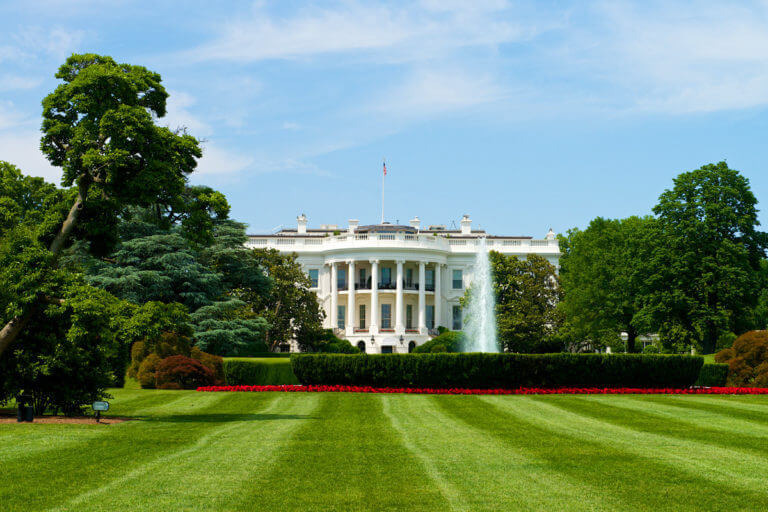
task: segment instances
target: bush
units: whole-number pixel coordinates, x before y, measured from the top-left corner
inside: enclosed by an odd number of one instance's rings
[[[223,358],[217,355],[206,353],[195,346],[192,347],[190,357],[198,361],[211,370],[212,370],[217,381],[224,382]]]
[[[413,353],[425,353],[448,352],[462,352],[463,350],[465,337],[463,332],[459,331],[450,331],[444,330],[438,336],[425,343],[414,348]]]
[[[155,387],[155,376],[158,365],[162,359],[156,354],[152,353],[143,359],[139,367],[136,377],[141,387],[146,389]]]
[[[173,355],[190,355],[190,338],[182,334],[174,332],[162,332],[158,337],[150,339],[146,338],[140,341],[135,342],[131,348],[131,362],[128,368],[128,375],[141,381],[139,377],[140,368],[144,360],[151,354],[156,355],[159,359],[163,359]]]
[[[747,386],[768,387],[768,331],[763,330],[748,332],[738,337],[733,343],[733,347],[722,350],[715,355],[715,362],[728,364],[729,372],[727,384],[731,386]]]
[[[649,344],[644,347],[642,351],[643,354],[657,354],[660,352],[659,347],[653,344]]]
[[[299,383],[292,370],[290,360],[282,358],[256,359],[234,358],[224,360],[224,370],[225,380],[228,385],[272,385],[295,384]]]
[[[704,360],[699,356],[622,354],[501,354],[470,353],[464,354],[333,355],[317,354],[294,354],[291,358],[293,373],[303,385],[354,385],[384,387],[461,388],[498,388],[541,387],[545,388],[568,387],[601,387],[681,388],[692,386],[698,377]]]
[[[155,386],[160,389],[195,389],[200,386],[206,386],[218,384],[214,372],[197,360],[181,355],[176,355],[165,358],[158,363],[155,378]]]
[[[698,379],[695,384],[696,386],[707,387],[721,387],[726,385],[729,368],[727,364],[707,363],[702,366]]]

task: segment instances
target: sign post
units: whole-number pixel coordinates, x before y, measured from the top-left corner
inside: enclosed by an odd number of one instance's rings
[[[92,404],[92,407],[95,413],[96,422],[99,423],[100,419],[100,412],[109,410],[109,403],[105,401],[97,401]]]

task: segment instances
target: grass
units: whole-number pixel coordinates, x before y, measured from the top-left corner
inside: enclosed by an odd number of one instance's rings
[[[0,507],[4,512],[39,510],[170,510],[324,510],[765,510],[768,504],[764,475],[768,462],[768,396],[453,396],[292,393],[209,393],[115,389],[110,414],[138,419],[111,426],[83,425],[0,424]]]

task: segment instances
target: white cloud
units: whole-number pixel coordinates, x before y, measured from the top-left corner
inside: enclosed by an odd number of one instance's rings
[[[7,161],[17,166],[24,174],[42,177],[51,183],[60,184],[62,172],[60,168],[54,167],[46,160],[39,148],[40,140],[40,133],[35,131],[27,131],[21,132],[8,130],[0,132],[0,160]]]
[[[204,137],[214,133],[211,126],[190,112],[190,108],[196,104],[196,99],[191,95],[184,92],[176,91],[169,91],[169,96],[166,105],[166,116],[157,120],[159,125],[166,126],[173,130],[184,127],[187,128],[190,134],[197,137]]]
[[[492,1],[469,7],[459,2],[441,6],[435,2],[405,7],[398,7],[382,4],[347,2],[330,7],[301,9],[290,17],[271,16],[266,10],[257,5],[249,18],[235,20],[225,25],[216,38],[187,53],[188,57],[198,60],[229,60],[249,62],[267,59],[289,59],[322,54],[387,51],[386,58],[394,60],[408,60],[427,57],[448,49],[470,46],[493,46],[503,43],[528,39],[539,28],[496,15],[498,11],[509,7],[508,2]]]
[[[194,174],[198,176],[205,176],[234,174],[246,170],[254,161],[253,157],[222,148],[211,141],[203,143],[203,156],[199,161],[197,169]]]
[[[9,74],[9,75],[0,76],[0,91],[19,90],[32,89],[41,85],[43,81],[42,78],[36,78],[25,76]]]

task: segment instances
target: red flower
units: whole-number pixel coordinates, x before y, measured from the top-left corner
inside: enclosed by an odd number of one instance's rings
[[[234,392],[336,392],[371,393],[428,394],[464,395],[518,395],[541,394],[674,394],[683,395],[690,394],[695,395],[702,394],[725,395],[768,395],[768,388],[734,387],[686,388],[679,389],[673,388],[578,388],[574,387],[558,388],[481,389],[445,388],[377,388],[369,386],[321,385],[304,386],[300,385],[236,385],[234,386],[211,386],[199,387],[196,391],[215,392],[221,391]]]

